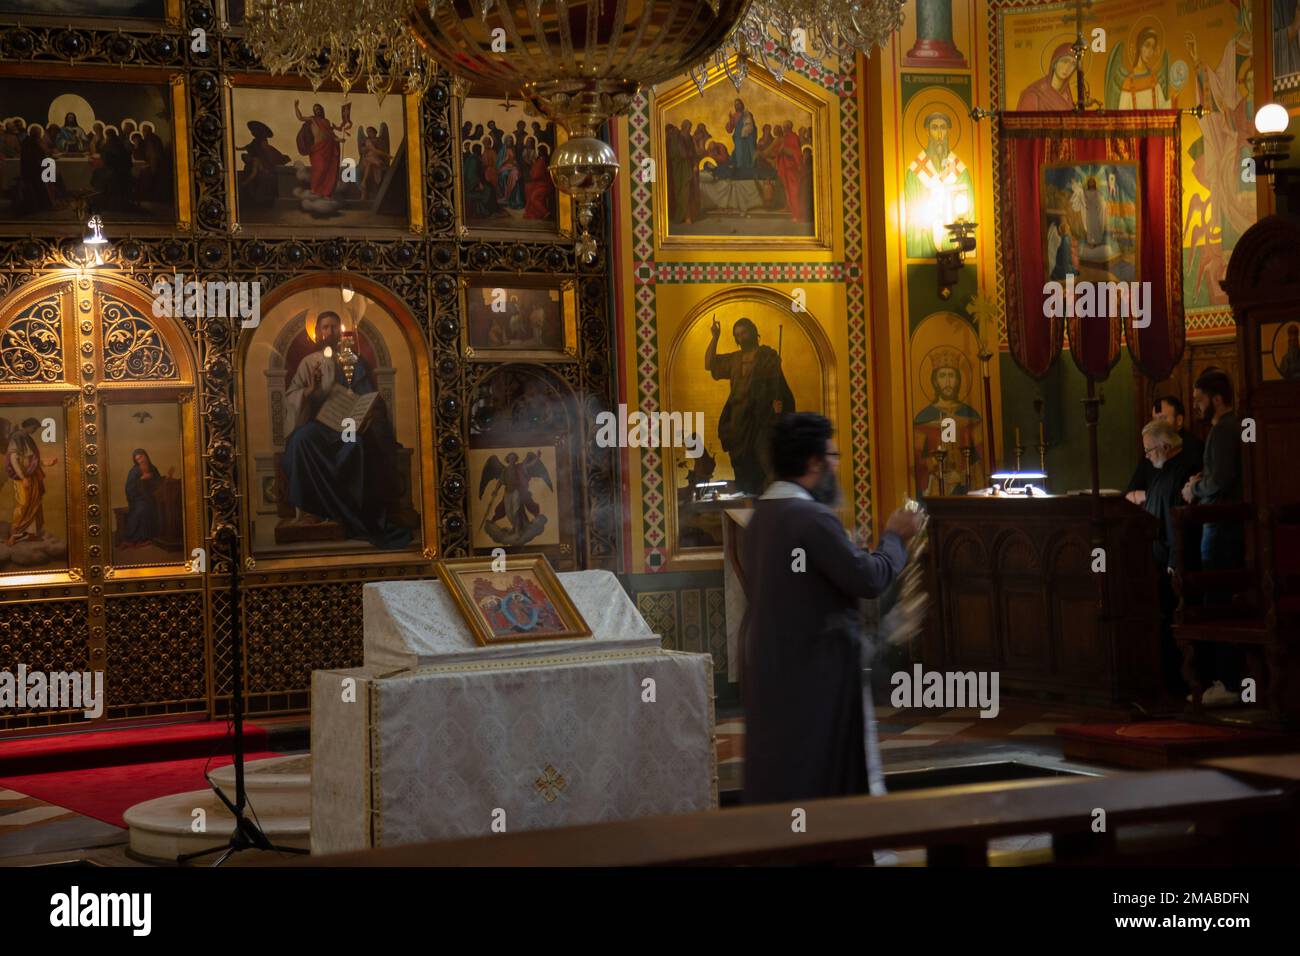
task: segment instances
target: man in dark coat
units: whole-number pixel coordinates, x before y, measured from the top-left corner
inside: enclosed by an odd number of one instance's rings
[[[865,793],[869,784],[857,599],[879,595],[893,583],[906,562],[906,543],[917,530],[917,515],[900,510],[889,516],[877,553],[856,548],[836,515],[838,453],[833,442],[831,422],[818,414],[802,413],[780,417],[772,428],[772,464],[776,478],[758,502],[744,536],[741,565],[749,605],[741,628],[742,656],[741,681],[745,714],[744,800],[748,803],[768,803]]]
[[[1145,460],[1150,463],[1152,476],[1147,484],[1143,506],[1160,522],[1153,545],[1153,555],[1156,565],[1162,617],[1161,656],[1162,675],[1166,690],[1172,695],[1180,696],[1186,692],[1181,676],[1181,656],[1172,637],[1172,623],[1177,601],[1172,582],[1172,570],[1176,562],[1172,550],[1174,542],[1174,509],[1183,505],[1181,493],[1185,484],[1201,467],[1199,449],[1189,452],[1174,425],[1157,416],[1144,427],[1142,434]],[[1190,534],[1185,542],[1185,566],[1194,570],[1199,564],[1199,540]]]
[[[759,343],[759,335],[755,322],[744,316],[733,324],[733,337],[739,347],[737,351],[717,354],[721,326],[715,318],[711,325],[711,340],[706,350],[704,365],[715,380],[728,379],[731,389],[718,422],[719,438],[732,463],[737,489],[748,494],[759,494],[767,481],[767,451],[771,423],[779,414],[796,412],[794,397],[782,371],[780,354],[773,348]]]
[[[1181,451],[1182,463],[1191,465],[1189,475],[1198,472],[1201,467],[1204,444],[1184,427],[1185,407],[1179,398],[1171,394],[1155,398],[1152,408],[1152,421],[1163,420],[1173,427],[1182,439]],[[1149,457],[1146,453],[1138,464],[1125,490],[1127,499],[1136,504],[1143,505],[1148,494],[1148,486],[1157,473]]]

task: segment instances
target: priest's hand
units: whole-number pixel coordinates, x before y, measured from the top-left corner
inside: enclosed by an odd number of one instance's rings
[[[919,526],[919,517],[917,512],[906,510],[902,508],[898,508],[888,517],[884,531],[898,534],[905,544],[916,534]]]
[[[1127,500],[1137,505],[1144,505],[1146,498],[1146,492],[1141,490],[1136,490],[1127,493],[1125,496]]]
[[[713,340],[717,341],[719,338],[721,330],[721,323],[714,316],[710,326],[710,333]]]
[[[1190,478],[1185,484],[1182,490],[1182,496],[1184,501],[1188,503],[1192,503],[1195,496],[1194,488],[1195,484],[1200,477],[1200,472],[1198,474]]]

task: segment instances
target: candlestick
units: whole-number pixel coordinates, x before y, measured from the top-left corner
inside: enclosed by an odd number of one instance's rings
[[[340,338],[340,346],[339,361],[342,368],[347,386],[350,388],[352,383],[358,358],[352,346],[352,333],[343,333]]]

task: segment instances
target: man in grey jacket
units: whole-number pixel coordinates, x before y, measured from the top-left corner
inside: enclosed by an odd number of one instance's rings
[[[741,682],[745,714],[744,798],[747,803],[781,802],[868,792],[868,778],[857,599],[878,596],[892,584],[906,563],[906,542],[917,532],[917,515],[900,509],[889,516],[876,553],[855,547],[836,514],[838,454],[828,419],[808,412],[778,418],[772,430],[772,465],[775,479],[758,501],[744,537],[741,558],[748,606],[741,630],[742,656]]]

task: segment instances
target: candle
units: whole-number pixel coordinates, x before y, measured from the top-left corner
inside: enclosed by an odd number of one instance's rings
[[[1045,433],[1044,424],[1040,419],[1039,423],[1039,441],[1040,445],[1045,446]]]
[[[1016,448],[1021,446],[1021,435],[1020,430],[1018,424],[1014,429],[1015,444]]]
[[[324,355],[327,360],[333,357],[332,347],[326,346],[324,350]]]

